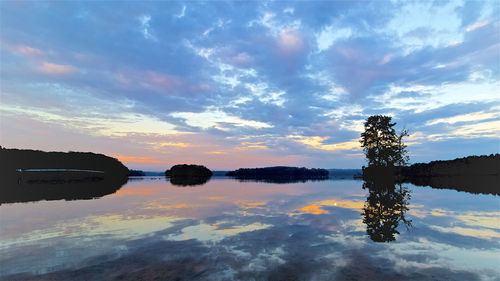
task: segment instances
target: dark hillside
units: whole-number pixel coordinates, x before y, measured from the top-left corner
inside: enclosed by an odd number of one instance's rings
[[[127,181],[129,170],[118,160],[101,154],[77,152],[47,152],[31,150],[7,149],[1,148],[0,153],[0,203],[25,202],[43,200],[58,200],[63,199],[67,200],[88,199],[99,197],[115,192]]]

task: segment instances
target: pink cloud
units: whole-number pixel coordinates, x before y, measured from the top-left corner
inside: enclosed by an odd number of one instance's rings
[[[143,72],[139,71],[127,71],[123,72],[117,72],[113,74],[114,79],[119,83],[127,87],[127,88],[134,87],[137,89],[145,88],[162,94],[171,95],[175,95],[181,93],[185,93],[202,92],[207,90],[211,87],[205,83],[192,83],[179,76],[166,74],[152,71],[147,71]]]
[[[392,55],[386,55],[386,57],[385,55],[380,63],[381,65],[382,63],[382,65],[387,63],[391,61],[392,57]]]
[[[168,75],[155,72],[150,72],[146,75],[145,80],[146,83],[157,86],[167,90],[180,87],[183,83],[181,78],[176,76]]]
[[[46,62],[43,62],[42,64],[37,67],[37,70],[43,73],[51,75],[65,75],[74,73],[78,70],[76,68],[70,65],[65,65]]]
[[[467,32],[469,32],[481,27],[485,26],[490,22],[486,21],[480,21],[482,22],[477,22],[473,24],[466,29]]]
[[[299,32],[293,30],[285,29],[286,30],[282,30],[281,34],[279,35],[278,42],[279,47],[281,51],[286,53],[291,54],[297,53],[303,50],[305,45],[301,35],[300,36]]]
[[[360,56],[361,58],[363,54],[361,54],[361,52],[354,48],[346,47],[339,47],[337,50],[342,56],[348,59],[354,59],[359,60]]]
[[[40,49],[36,48],[26,45],[22,45],[12,44],[8,42],[2,41],[0,41],[0,46],[5,48],[19,55],[26,56],[35,57],[44,55],[46,52]]]
[[[240,67],[245,67],[252,63],[253,60],[251,56],[245,52],[241,53],[239,53],[236,55],[230,58],[229,61],[231,64]]]
[[[449,47],[451,47],[460,45],[461,43],[462,42],[454,41],[450,43],[446,46]]]
[[[18,45],[13,47],[13,51],[19,54],[27,56],[40,56],[44,54],[45,52],[39,49],[24,45]]]

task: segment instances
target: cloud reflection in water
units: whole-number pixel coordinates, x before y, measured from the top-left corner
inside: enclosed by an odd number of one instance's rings
[[[67,280],[107,279],[111,280],[163,279],[224,280],[232,279],[247,280],[308,280],[341,280],[370,278],[375,279],[426,279],[436,276],[453,280],[459,279],[478,280],[498,276],[496,255],[500,239],[494,233],[500,232],[494,218],[498,213],[497,197],[490,195],[472,195],[451,190],[437,190],[409,185],[412,196],[406,215],[415,226],[408,230],[400,225],[392,243],[374,243],[367,234],[362,214],[372,190],[362,188],[362,182],[349,180],[280,184],[245,182],[215,178],[204,185],[181,188],[172,186],[163,180],[148,179],[130,182],[115,194],[91,201],[42,201],[31,204],[9,204],[0,206],[1,218],[0,279],[11,280],[40,279]],[[489,235],[468,236],[462,228],[469,228]],[[422,216],[412,216],[414,210]]]

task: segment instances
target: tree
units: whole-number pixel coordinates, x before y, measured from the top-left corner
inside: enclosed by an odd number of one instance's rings
[[[361,139],[360,141],[368,161],[368,167],[385,167],[404,166],[409,162],[409,157],[407,154],[406,146],[403,142],[404,137],[408,136],[408,130],[402,130],[399,135],[398,135],[393,127],[397,124],[392,122],[392,117],[381,115],[373,115],[375,116],[370,116],[364,124],[365,131],[361,135]]]

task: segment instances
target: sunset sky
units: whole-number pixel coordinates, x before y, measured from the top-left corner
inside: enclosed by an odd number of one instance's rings
[[[359,168],[366,163],[359,142],[364,120],[374,114],[392,115],[398,130],[405,128],[411,132],[407,139],[412,163],[500,152],[500,6],[497,1],[408,1],[226,2],[222,1],[156,2],[104,2],[98,1],[70,2],[0,1],[0,145],[9,148],[26,148],[50,151],[90,151],[116,157],[130,168],[161,171],[176,163],[198,163],[215,170],[280,165],[332,168]]]

